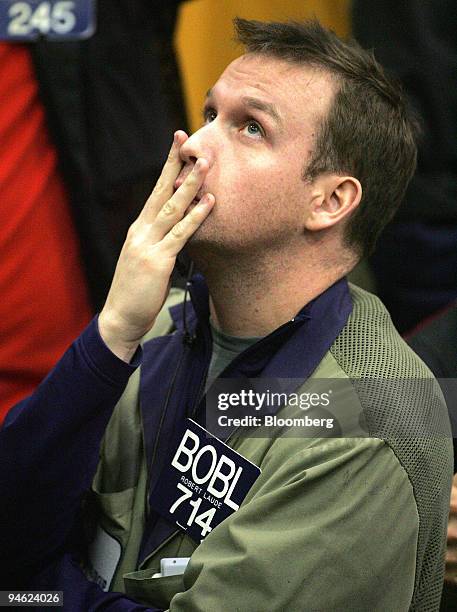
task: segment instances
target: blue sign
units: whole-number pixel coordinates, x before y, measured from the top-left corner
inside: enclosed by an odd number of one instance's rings
[[[151,507],[186,533],[199,543],[220,523],[237,510],[261,471],[257,466],[216,438],[191,419],[187,419],[185,430],[176,447],[170,455],[170,463],[164,467],[157,485],[150,499]]]
[[[0,40],[17,41],[26,41],[35,40],[41,37],[55,41],[74,40],[88,38],[95,32],[96,26],[95,0],[0,0]]]

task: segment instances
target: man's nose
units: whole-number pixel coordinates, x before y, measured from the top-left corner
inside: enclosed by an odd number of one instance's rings
[[[181,147],[180,152],[181,157],[185,164],[193,167],[199,157],[208,160],[210,168],[214,160],[213,148],[211,145],[208,130],[208,124],[195,132],[187,139]]]

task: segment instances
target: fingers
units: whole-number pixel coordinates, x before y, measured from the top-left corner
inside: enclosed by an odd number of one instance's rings
[[[161,245],[163,249],[167,252],[169,256],[175,257],[181,250],[189,239],[201,225],[211,211],[215,203],[215,199],[212,194],[206,193],[199,202],[188,214],[172,227],[163,239]]]
[[[146,203],[140,216],[147,216],[153,219],[163,205],[173,194],[173,190],[174,182],[182,169],[183,163],[180,153],[180,149],[182,145],[188,138],[187,134],[183,130],[175,131],[173,142],[160,176],[155,186]]]
[[[158,213],[154,225],[154,232],[158,232],[154,238],[160,240],[174,226],[181,220],[187,209],[197,195],[202,185],[208,170],[208,162],[203,159],[198,159],[191,172],[186,178],[182,185],[178,188],[174,195],[165,203]]]

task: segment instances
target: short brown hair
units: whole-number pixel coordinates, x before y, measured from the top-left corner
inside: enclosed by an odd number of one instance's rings
[[[262,22],[237,18],[234,22],[238,41],[243,44],[248,52],[264,54],[293,63],[304,64],[328,71],[335,77],[339,87],[327,116],[320,124],[313,153],[304,171],[304,179],[312,180],[321,173],[335,173],[350,174],[360,180],[363,190],[362,202],[347,222],[344,241],[361,256],[372,252],[379,234],[394,214],[403,199],[408,184],[416,168],[418,124],[398,83],[387,75],[371,53],[363,49],[354,40],[344,41],[315,21],[295,22]]]

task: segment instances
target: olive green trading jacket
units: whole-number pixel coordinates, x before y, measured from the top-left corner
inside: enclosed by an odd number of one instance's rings
[[[292,436],[278,430],[277,437],[244,437],[239,429],[227,443],[263,470],[238,511],[217,526],[198,547],[189,537],[178,531],[144,560],[141,567],[135,567],[145,522],[147,491],[138,393],[139,371],[134,374],[106,430],[99,467],[93,485],[99,524],[121,543],[122,553],[110,590],[125,591],[131,598],[174,612],[241,612],[306,611],[390,612],[438,610],[443,577],[443,564],[452,469],[452,443],[446,411],[438,385],[430,379],[432,374],[400,338],[381,302],[374,296],[351,285],[354,308],[348,322],[305,386],[319,383],[318,379],[347,381],[346,392],[340,397],[344,438]],[[160,569],[160,558],[192,556],[184,576],[151,578]],[[173,291],[151,334],[163,335],[172,329],[167,307],[183,298]],[[280,416],[297,416],[297,408],[284,407]],[[401,381],[415,379],[418,384],[402,386]]]

